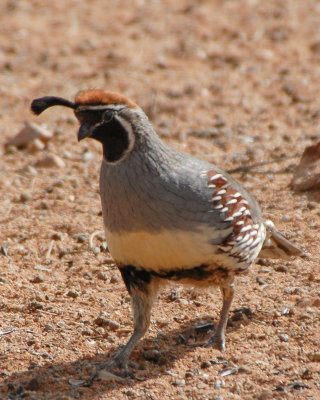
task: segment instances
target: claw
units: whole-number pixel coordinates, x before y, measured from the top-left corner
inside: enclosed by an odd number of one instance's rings
[[[225,351],[225,341],[224,337],[220,337],[222,336],[218,334],[214,334],[209,340],[203,347],[209,348],[207,347],[213,347],[221,351]]]

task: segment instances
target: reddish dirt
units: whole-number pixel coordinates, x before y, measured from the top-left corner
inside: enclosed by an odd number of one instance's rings
[[[0,335],[0,399],[261,399],[320,399],[320,354],[319,191],[294,193],[289,187],[293,169],[305,147],[319,139],[320,92],[320,3],[314,0],[297,1],[217,0],[146,1],[138,0],[45,2],[38,0],[2,0],[0,6],[0,201],[1,290],[0,299],[1,332],[15,328],[11,333]],[[101,149],[96,143],[76,143],[77,122],[68,109],[55,108],[37,118],[31,115],[29,105],[33,98],[51,94],[72,98],[80,89],[103,88],[124,93],[144,108],[161,136],[173,147],[213,162],[226,169],[282,157],[287,159],[233,175],[251,191],[261,204],[265,216],[272,219],[280,231],[304,250],[306,256],[289,261],[258,261],[247,275],[239,278],[227,333],[227,349],[224,353],[196,346],[191,338],[185,345],[178,340],[188,327],[216,320],[222,299],[217,290],[203,291],[177,286],[169,287],[162,292],[153,311],[150,330],[131,357],[141,367],[136,374],[139,379],[122,382],[98,382],[85,386],[96,364],[108,360],[129,337],[132,327],[129,297],[109,254],[98,250],[104,239],[102,234],[94,238],[95,253],[89,246],[89,235],[102,229],[98,183]],[[55,133],[42,151],[5,149],[4,144],[23,127],[25,120],[42,124]],[[33,166],[47,153],[61,156],[66,168],[42,168]],[[114,324],[98,326],[95,319],[103,313]],[[235,311],[243,306],[251,310],[249,317]]]

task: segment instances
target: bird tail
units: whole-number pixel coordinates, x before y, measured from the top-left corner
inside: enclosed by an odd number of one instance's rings
[[[258,257],[264,258],[283,259],[289,259],[293,256],[298,256],[302,254],[302,251],[288,240],[284,237],[276,230],[272,221],[266,220],[264,223],[267,232],[265,241]]]

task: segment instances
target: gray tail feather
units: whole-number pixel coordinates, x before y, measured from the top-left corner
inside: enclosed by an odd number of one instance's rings
[[[265,223],[267,234],[266,239],[262,248],[260,252],[259,257],[263,258],[284,259],[289,259],[293,256],[300,256],[302,253],[302,251],[288,240],[279,233],[274,227],[273,223],[268,219]]]

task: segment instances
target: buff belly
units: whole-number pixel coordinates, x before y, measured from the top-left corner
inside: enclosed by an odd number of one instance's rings
[[[217,251],[219,247],[211,243],[216,239],[208,228],[207,232],[204,230],[195,232],[175,231],[163,231],[157,234],[146,232],[114,233],[105,229],[106,238],[109,250],[112,256],[117,263],[121,265],[131,265],[144,270],[161,274],[175,270],[192,269],[202,265],[232,269],[232,262],[227,254],[221,254]],[[220,232],[215,235],[227,235],[228,231]]]

